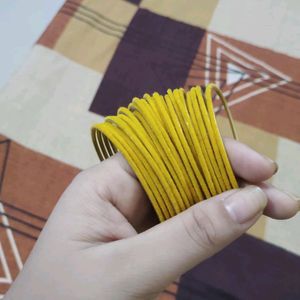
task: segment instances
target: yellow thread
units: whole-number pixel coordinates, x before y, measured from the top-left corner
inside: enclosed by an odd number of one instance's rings
[[[165,143],[164,136],[165,133],[163,128],[160,128],[155,116],[150,109],[150,107],[144,99],[139,99],[135,98],[132,103],[132,105],[128,106],[132,109],[133,107],[140,111],[143,117],[147,120],[148,124],[152,124],[151,129],[153,129],[158,139],[163,146],[164,141]],[[172,179],[171,174],[167,172],[164,164],[166,160],[163,160],[158,169],[156,169],[157,174],[164,173],[164,178],[161,178],[162,181],[166,179],[167,180],[167,184],[165,187],[166,190],[171,202],[173,203],[173,207],[177,213],[181,211],[179,207],[182,201],[182,200],[178,192],[177,188]],[[144,141],[146,147],[152,142],[148,139]],[[167,148],[170,155],[171,153],[170,149]],[[172,211],[169,212],[173,215]],[[155,159],[154,162],[155,164]]]
[[[171,117],[174,123],[177,134],[176,138],[174,140],[178,148],[180,155],[184,161],[186,168],[187,172],[191,178],[193,183],[194,188],[196,193],[196,197],[200,197],[200,195],[203,200],[203,194],[205,189],[206,194],[209,194],[206,184],[203,179],[194,159],[187,141],[182,128],[182,121],[180,117],[175,110],[174,105],[176,108],[174,97],[170,98],[170,95],[165,95],[165,99],[170,112]],[[199,181],[202,183],[203,189],[200,188]],[[168,90],[168,94],[171,92]],[[194,201],[198,201],[195,198]]]
[[[138,177],[141,183],[150,199],[155,210],[160,220],[164,220],[171,217],[168,211],[163,196],[157,187],[157,184],[153,180],[151,176],[147,176],[145,179],[145,175],[148,175],[147,169],[148,165],[143,162],[138,160],[136,156],[136,152],[130,149],[131,144],[122,137],[122,134],[115,134],[113,130],[112,125],[108,123],[103,123],[101,124],[96,124],[94,128],[101,131],[104,134],[109,134],[110,140],[114,143],[119,145],[121,151],[126,158],[129,163]]]
[[[137,176],[145,190],[158,216],[159,220],[163,221],[181,212],[197,202],[238,186],[237,182],[232,169],[221,137],[218,129],[213,107],[212,95],[213,91],[219,96],[227,113],[234,138],[237,136],[226,100],[217,86],[213,84],[208,84],[203,97],[201,87],[195,87],[185,93],[183,89],[168,90],[164,97],[155,92],[153,95],[145,94],[142,99],[134,98],[127,108],[121,107],[118,111],[117,116],[106,117],[104,123],[93,125],[91,134],[94,145],[100,160],[107,159],[119,151],[123,154]]]
[[[220,180],[220,184],[223,184],[222,188],[223,190],[230,189],[230,185],[229,180],[228,180],[226,171],[224,168],[222,159],[216,138],[215,133],[216,135],[216,133],[211,123],[211,115],[209,115],[206,104],[202,95],[202,91],[200,87],[196,87],[196,94],[198,99],[201,112],[211,145],[212,145],[213,151],[217,162],[218,168],[221,174]],[[212,103],[212,99],[210,99],[211,101]]]
[[[214,159],[205,129],[203,132],[203,122],[200,127],[199,123],[201,123],[202,119],[198,118],[197,120],[197,115],[200,115],[200,112],[196,113],[195,111],[193,102],[195,102],[191,92],[189,90],[187,93],[187,103],[188,113],[190,114],[191,118],[192,125],[194,126],[197,137],[196,139],[198,143],[199,143],[205,159],[208,166],[210,175],[211,175],[214,186],[216,190],[217,191],[212,191],[212,195],[216,194],[221,193],[222,190],[218,181],[218,179],[214,170],[214,168],[212,160]]]
[[[172,149],[172,156],[178,165],[178,170],[175,171],[179,176],[188,199],[187,208],[193,204],[194,204],[193,199],[195,199],[196,193],[193,193],[194,189],[192,184],[191,177],[189,177],[184,164],[184,159],[181,158],[180,153],[179,155],[180,150],[176,150],[181,146],[177,133],[170,116],[167,108],[166,103],[162,96],[157,93],[153,93],[153,101],[157,106],[159,112],[165,124],[167,133],[168,133],[171,141]]]
[[[234,126],[233,127],[232,117],[227,105],[227,102],[219,88],[214,84],[209,84],[211,85],[208,85],[205,91],[206,104],[212,125],[216,138],[217,142],[224,165],[232,187],[237,188],[238,186],[236,179],[233,172],[228,158],[226,152],[220,133],[217,124],[214,112],[212,98],[212,91],[214,90],[220,98],[222,102],[229,117],[229,120],[233,135],[237,139],[237,135]]]
[[[173,216],[180,211],[180,210],[176,201],[173,205],[172,201],[175,197],[172,189],[173,185],[172,180],[170,175],[164,167],[164,163],[161,161],[157,155],[152,156],[149,152],[149,147],[150,143],[145,143],[145,145],[142,144],[134,132],[130,128],[129,126],[126,126],[126,123],[116,117],[108,117],[107,120],[108,121],[112,120],[123,132],[127,132],[129,138],[126,143],[132,142],[132,148],[136,152],[139,161],[144,161],[144,163],[147,167],[147,171],[155,183],[164,199],[166,205],[171,216]],[[153,153],[156,154],[156,152]],[[157,179],[160,178],[160,180]]]

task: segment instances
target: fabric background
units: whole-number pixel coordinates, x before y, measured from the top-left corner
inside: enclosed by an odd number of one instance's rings
[[[233,0],[139,0],[82,0],[54,1],[49,11],[49,1],[39,1],[39,13],[47,15],[44,22],[37,22],[34,13],[34,1],[27,1],[27,12],[31,8],[31,18],[22,6],[14,5],[14,14],[4,13],[10,3],[0,3],[0,10],[5,19],[6,30],[1,30],[1,37],[6,46],[0,49],[1,62],[17,62],[18,67],[2,68],[0,98],[0,293],[4,294],[20,270],[59,196],[79,170],[97,164],[98,160],[90,138],[90,128],[93,123],[102,121],[105,115],[114,114],[119,106],[128,104],[132,97],[156,91],[164,93],[167,88],[188,87],[196,84],[203,86],[209,82],[217,82],[226,95],[236,122],[240,140],[277,161],[280,170],[271,182],[279,187],[299,195],[300,153],[300,1],[255,0],[244,2]],[[264,217],[245,235],[221,252],[184,275],[163,292],[159,299],[300,299],[300,215],[286,221],[277,221]],[[221,107],[218,111],[218,121],[223,135],[231,135],[226,118]],[[19,39],[22,34],[25,52],[18,53],[19,45],[9,41]],[[38,25],[34,32],[28,29],[31,21]],[[16,22],[13,14],[23,16]]]

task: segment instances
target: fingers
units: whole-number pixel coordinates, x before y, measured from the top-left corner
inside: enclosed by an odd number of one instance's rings
[[[270,217],[274,219],[288,219],[292,217],[297,214],[300,210],[300,197],[295,196],[286,191],[281,190],[273,186],[272,184],[263,182],[263,183],[256,184],[264,191],[268,199],[268,202],[264,212],[265,215]],[[240,186],[245,187],[249,185],[248,183],[242,181]]]
[[[157,286],[150,288],[162,288],[178,276],[212,255],[227,245],[238,237],[254,224],[261,214],[267,203],[267,197],[260,188],[253,186],[242,189],[229,191],[197,204],[180,214],[162,223],[139,235],[127,240],[129,250],[135,259],[135,267],[129,270],[129,275],[137,276],[143,274],[143,278],[144,282],[155,283]]]
[[[224,142],[231,164],[235,174],[239,177],[243,178],[244,180],[252,183],[256,183],[267,180],[275,174],[278,168],[276,163],[270,159],[260,154],[252,149],[246,145],[232,139],[224,138]]]
[[[102,162],[99,166],[94,167],[94,177],[98,176],[96,186],[102,188],[102,194],[104,186],[106,191],[105,198],[112,202],[137,230],[140,231],[153,225],[158,221],[147,197],[129,164],[121,154],[118,153],[106,161]],[[231,139],[225,138],[224,141],[233,169],[236,175],[249,182],[258,183],[271,177],[276,171],[277,167],[276,163],[253,150],[247,146],[241,143]],[[105,174],[99,180],[99,174]]]
[[[111,202],[125,217],[134,227],[138,232],[142,231],[157,223],[157,218],[149,200],[145,192],[136,177],[133,171],[121,153],[118,153],[97,165],[85,171],[86,176],[85,180],[93,183],[94,188],[101,199]]]
[[[278,166],[276,162],[267,157],[260,154],[248,146],[242,143],[232,139],[228,138],[224,138],[223,140],[231,163],[234,171],[237,176],[242,178],[246,181],[255,183],[267,180],[275,174],[278,170]],[[121,168],[128,173],[132,177],[136,178],[135,174],[128,163],[122,155],[119,153],[109,159],[114,159],[119,163]]]
[[[268,198],[268,203],[264,211],[264,214],[272,218],[277,219],[287,219],[292,217],[297,214],[300,209],[300,198],[294,196],[287,192],[280,190],[276,188],[272,185],[267,183],[258,184],[264,191]]]
[[[135,174],[126,160],[121,153],[118,153],[110,158],[108,162],[110,162],[114,165],[113,168],[120,168],[120,174],[114,179],[110,177],[108,185],[111,187],[111,192],[113,203],[122,213],[135,228],[139,232],[141,232],[156,224],[158,220],[150,201],[147,196],[144,190],[137,179]],[[119,186],[115,186],[117,182]]]

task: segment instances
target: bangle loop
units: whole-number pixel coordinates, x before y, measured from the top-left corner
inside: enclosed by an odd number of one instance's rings
[[[182,89],[168,90],[165,96],[155,93],[153,95],[145,94],[143,98],[134,98],[127,108],[123,107],[119,108],[116,116],[106,116],[104,123],[96,124],[91,129],[92,139],[98,155],[101,161],[110,157],[119,151],[123,154],[137,176],[149,198],[161,222],[183,211],[198,202],[233,188],[239,188],[228,158],[218,127],[215,116],[212,97],[214,92],[219,96],[226,111],[234,139],[238,138],[227,102],[219,88],[214,84],[210,84],[206,87],[204,95],[199,85],[186,92]]]

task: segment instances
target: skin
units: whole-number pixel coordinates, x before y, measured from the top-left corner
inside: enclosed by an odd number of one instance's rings
[[[131,169],[120,153],[96,166],[82,172],[76,177],[60,198],[23,269],[5,296],[5,300],[28,299],[73,299],[154,299],[166,286],[180,275],[217,252],[236,239],[257,221],[262,213],[277,219],[286,219],[295,215],[299,209],[299,200],[264,182],[276,172],[278,166],[273,161],[257,153],[245,145],[229,139],[224,139],[225,145],[234,171],[246,187],[229,191],[197,204],[180,214],[165,222],[159,224],[145,193]]]

